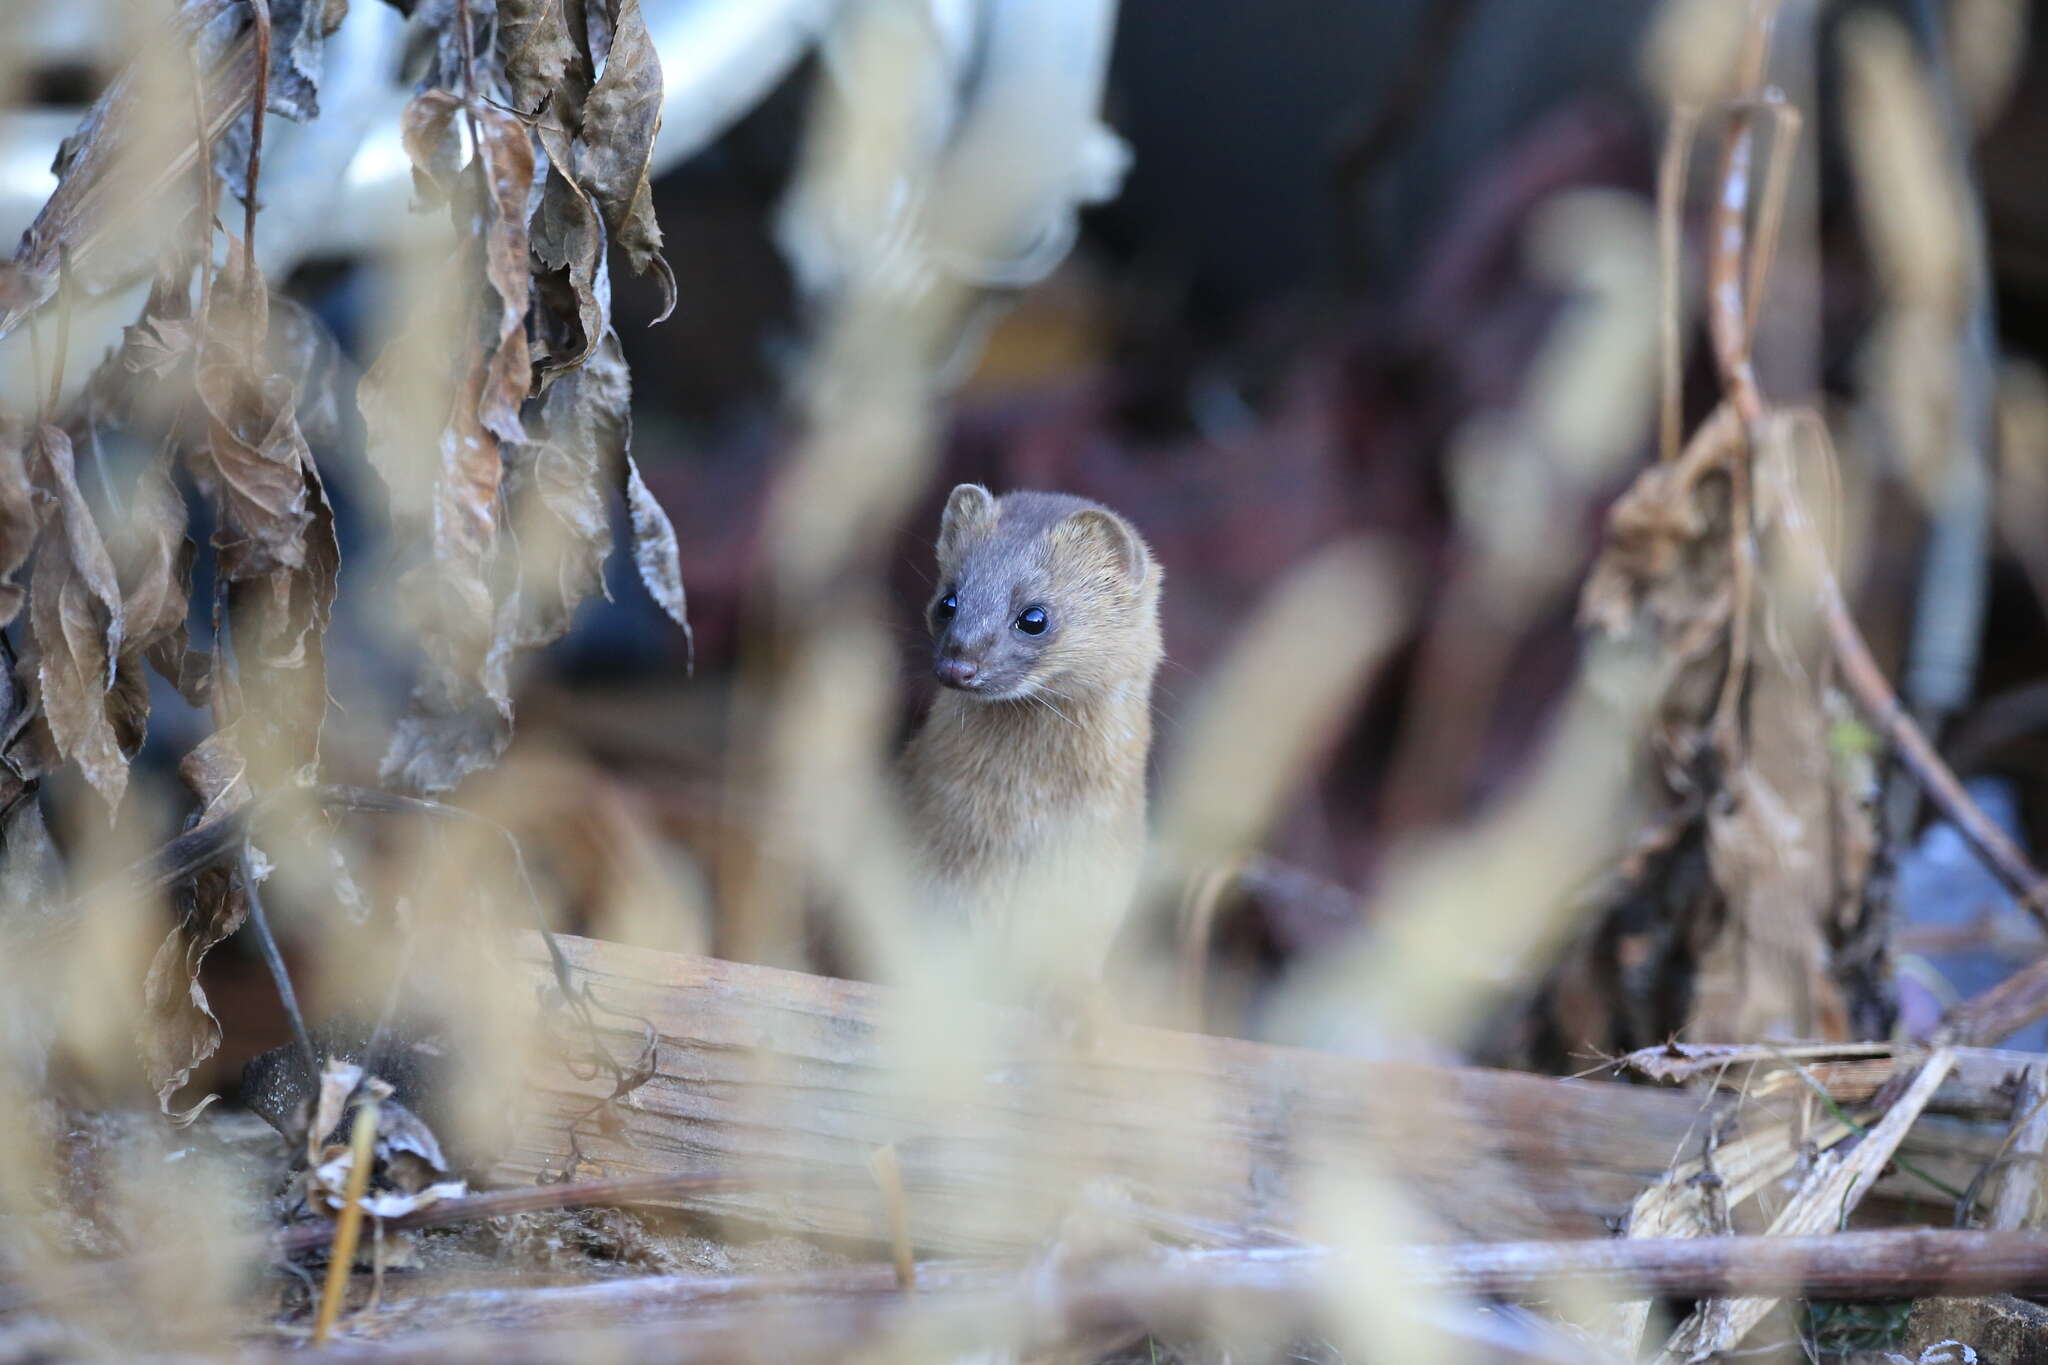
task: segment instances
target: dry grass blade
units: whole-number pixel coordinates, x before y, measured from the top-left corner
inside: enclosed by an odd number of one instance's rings
[[[375,1098],[365,1095],[355,1112],[349,1152],[351,1162],[342,1206],[338,1214],[334,1246],[331,1252],[313,1335],[315,1345],[324,1344],[332,1334],[347,1292],[364,1216],[363,1200],[369,1186],[379,1109]]]

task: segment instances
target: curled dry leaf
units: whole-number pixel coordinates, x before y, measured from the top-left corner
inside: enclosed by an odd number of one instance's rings
[[[590,78],[588,59],[570,36],[565,5],[558,0],[502,0],[498,7],[498,46],[513,107],[528,114],[538,111],[565,85],[587,89]],[[571,75],[572,67],[579,68],[580,81]]]
[[[348,364],[333,336],[324,323],[306,307],[284,296],[273,295],[269,300],[269,366],[272,373],[283,376],[292,384],[296,398],[296,416],[302,436],[310,447],[327,448],[340,444],[342,436],[339,377]]]
[[[544,108],[535,128],[549,161],[541,205],[532,222],[533,253],[548,269],[535,277],[539,311],[537,332],[542,368],[550,374],[585,363],[610,327],[610,280],[605,261],[606,233],[597,203],[574,178],[574,148],[553,107]]]
[[[628,458],[627,498],[634,531],[634,559],[646,587],[665,613],[684,631],[686,642],[692,642],[679,561],[679,549],[671,521],[642,479],[637,464]]]
[[[323,1063],[311,1112],[306,1117],[306,1157],[309,1168],[319,1165],[323,1149],[339,1134],[348,1103],[367,1079],[376,1089],[379,1100],[391,1094],[389,1085],[373,1078],[368,1078],[360,1064],[342,1058],[330,1057]]]
[[[623,248],[636,274],[657,270],[664,288],[665,304],[660,317],[665,318],[677,303],[674,277],[661,253],[662,238],[653,213],[649,180],[653,145],[661,120],[662,76],[659,58],[644,23],[639,0],[618,0],[612,19],[611,39],[600,73],[583,109],[578,167],[582,182],[601,206],[613,239]]]
[[[480,683],[453,680],[440,670],[429,669],[415,686],[405,715],[400,719],[378,770],[381,783],[402,790],[426,794],[450,791],[471,774],[494,765],[503,754],[513,733],[510,712],[491,701]]]
[[[0,948],[9,952],[11,963],[18,966],[24,958],[13,950],[22,943],[8,938],[8,931],[66,911],[69,902],[61,892],[61,866],[33,790],[40,772],[32,757],[16,744],[28,727],[31,713],[28,690],[16,672],[14,655],[4,635],[0,635]],[[0,1047],[8,1040],[0,1035]]]
[[[249,906],[237,872],[217,865],[198,874],[181,923],[161,943],[146,974],[137,1043],[145,1074],[157,1094],[161,1111],[180,1127],[191,1123],[218,1096],[206,1095],[188,1109],[174,1108],[173,1097],[186,1085],[195,1069],[218,1051],[223,1034],[198,977],[208,952],[242,927]],[[249,799],[244,764],[231,729],[215,733],[193,749],[180,764],[180,775],[198,799],[200,810],[193,823],[208,821],[236,809]]]
[[[319,115],[318,94],[324,40],[333,34],[347,14],[348,0],[271,0],[272,58],[268,91],[270,111],[301,121],[310,121]]]
[[[602,568],[612,549],[609,492],[623,476],[630,436],[630,378],[616,336],[609,333],[586,364],[561,376],[537,402],[534,441],[513,449],[514,505],[522,551],[516,617],[500,631],[509,644],[522,648],[547,644],[565,633],[579,603],[604,589]]]
[[[295,420],[293,386],[280,375],[258,380],[243,365],[217,362],[201,365],[197,385],[209,419],[209,439],[203,456],[196,457],[195,473],[206,490],[221,497],[225,522],[213,536],[223,575],[233,581],[299,568],[306,563],[305,535],[314,515],[308,503],[306,473],[311,457]]]
[[[401,138],[414,172],[415,184],[431,202],[443,202],[454,196],[464,160],[464,146],[457,120],[463,107],[460,98],[446,90],[428,90],[412,98],[401,115]]]
[[[342,1208],[354,1157],[346,1139],[358,1101],[365,1096],[376,1099],[376,1129],[371,1188],[362,1198],[365,1211],[378,1218],[394,1218],[466,1192],[466,1183],[452,1177],[436,1135],[415,1113],[393,1098],[393,1086],[378,1077],[366,1075],[359,1064],[331,1057],[323,1067],[317,1099],[306,1127],[307,1203],[330,1216]]]
[[[138,698],[147,699],[136,669],[123,678],[118,668],[124,631],[123,602],[115,570],[90,508],[77,484],[71,442],[60,429],[45,425],[31,442],[31,480],[55,494],[56,511],[36,551],[30,594],[30,623],[37,656],[36,682],[42,719],[57,757],[74,763],[111,808],[118,805],[126,789],[128,759],[140,742]]]
[[[529,290],[526,213],[534,166],[532,147],[524,123],[488,106],[475,112],[481,141],[475,166],[483,181],[482,220],[477,229],[484,281],[492,302],[487,307],[487,344],[455,377],[452,404],[438,443],[439,459],[431,504],[436,589],[415,599],[435,607],[431,619],[420,624],[450,637],[447,666],[462,675],[475,675],[487,654],[494,621],[488,573],[497,538],[498,499],[505,466],[500,442],[525,438],[519,414],[532,378],[525,329]],[[453,174],[437,159],[463,104],[447,91],[429,91],[415,98],[406,114],[406,143],[416,169],[454,186]],[[371,413],[383,405],[383,392],[404,379],[381,359],[360,389],[359,402],[372,424],[373,440],[401,442],[406,434],[386,428]]]
[[[158,270],[140,320],[123,328],[123,342],[120,353],[121,364],[130,373],[163,379],[195,355],[200,335],[190,295],[190,269],[182,260]]]
[[[525,439],[519,413],[532,381],[525,326],[530,294],[527,212],[535,165],[532,141],[522,121],[486,105],[476,111],[486,188],[487,220],[483,235],[486,280],[499,305],[477,414],[483,426],[502,441]]]
[[[1645,469],[1609,510],[1604,548],[1587,581],[1580,604],[1580,624],[1623,639],[1645,630],[1666,640],[1716,632],[1725,624],[1730,604],[1725,589],[1725,533],[1709,534],[1726,523],[1725,473],[1728,461],[1740,454],[1744,439],[1739,420],[1730,408],[1719,409],[1693,438],[1678,461]]]
[[[123,653],[144,654],[168,680],[181,684],[187,672],[189,594],[194,547],[187,535],[188,510],[165,462],[156,462],[147,467],[136,480],[111,549],[122,581],[126,636]]]
[[[309,464],[305,470],[306,496],[312,515],[304,541],[304,562],[295,569],[279,571],[232,588],[230,602],[244,703],[241,743],[269,780],[313,781],[326,707],[325,639],[338,587],[340,553],[332,509],[316,470]]]

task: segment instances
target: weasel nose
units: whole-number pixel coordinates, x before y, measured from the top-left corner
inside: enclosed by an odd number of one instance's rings
[[[942,657],[935,662],[935,672],[939,680],[947,686],[958,688],[971,688],[976,685],[978,677],[978,665],[970,659],[954,657]]]

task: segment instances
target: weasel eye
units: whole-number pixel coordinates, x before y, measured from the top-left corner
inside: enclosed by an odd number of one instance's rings
[[[933,616],[936,621],[942,624],[951,620],[956,615],[958,608],[957,594],[949,592],[936,603],[933,609]]]
[[[1030,635],[1040,635],[1047,629],[1048,621],[1047,613],[1041,607],[1030,607],[1020,614],[1015,623],[1016,628]]]

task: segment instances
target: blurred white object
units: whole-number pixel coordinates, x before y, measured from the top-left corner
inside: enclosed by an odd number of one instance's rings
[[[304,129],[278,119],[269,132],[276,139],[318,138],[323,145],[302,179],[310,185],[316,168],[331,186],[345,186],[352,212],[345,216],[266,207],[305,225],[291,242],[302,255],[340,254],[374,245],[403,221],[411,191],[409,164],[400,142],[396,115],[409,93],[396,84],[397,60],[406,22],[384,4],[356,4],[327,45],[321,119]],[[643,0],[643,14],[664,66],[664,108],[652,160],[657,175],[703,148],[763,98],[792,69],[832,20],[841,0]],[[34,217],[57,182],[49,170],[60,141],[78,125],[83,109],[10,110],[0,117],[0,232],[11,241]],[[74,25],[25,25],[30,51],[13,56],[22,67],[82,61]],[[276,155],[266,160],[281,174],[290,158]],[[55,16],[71,7],[49,0],[44,7]]]
[[[806,293],[830,293],[852,276],[916,289],[938,273],[974,287],[1018,287],[1041,280],[1070,250],[1080,206],[1115,194],[1128,161],[1127,149],[1098,121],[1116,12],[1114,0],[870,0],[844,11],[823,52],[841,117],[824,119],[804,172],[784,204],[778,236]]]
[[[410,165],[399,138],[399,115],[410,93],[397,82],[406,22],[383,3],[356,4],[326,45],[321,117],[305,127],[278,118],[268,123],[259,255],[267,275],[279,281],[303,260],[378,250],[414,227]],[[708,145],[780,83],[832,22],[841,0],[643,0],[643,14],[664,66],[664,106],[651,164],[656,176]],[[10,248],[57,186],[50,168],[60,142],[84,117],[81,109],[0,110],[0,242]],[[66,377],[74,392],[123,325],[134,320],[146,291],[146,279],[133,288],[76,306]],[[82,61],[73,25],[27,23],[13,29],[26,49],[9,56],[22,69]],[[32,405],[27,326],[0,340],[0,405]],[[56,15],[71,7],[68,0],[45,0],[44,8]]]

